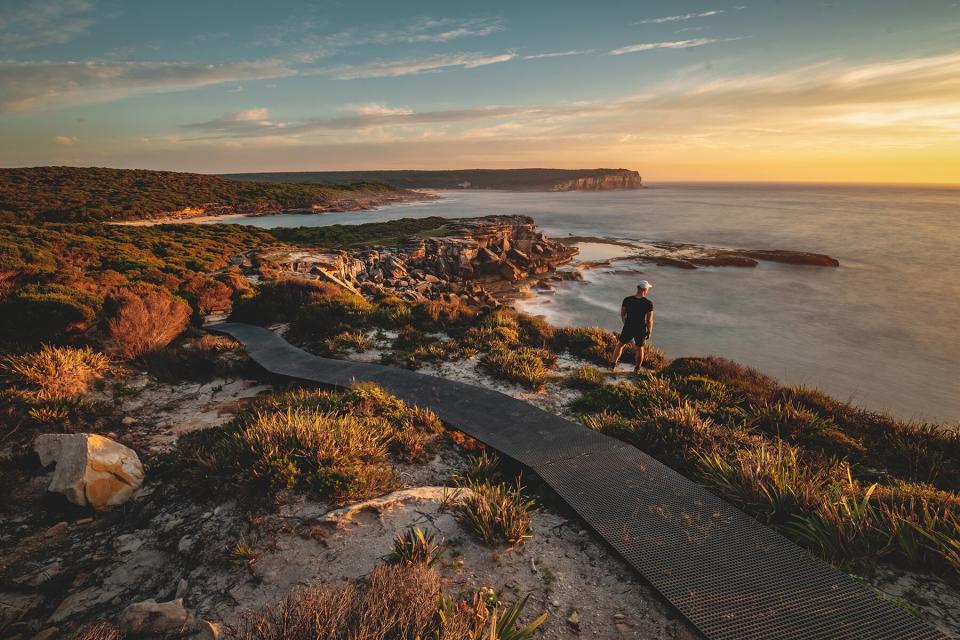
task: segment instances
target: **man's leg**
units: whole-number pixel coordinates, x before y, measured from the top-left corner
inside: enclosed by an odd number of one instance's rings
[[[644,344],[642,341],[638,341],[636,348],[636,359],[635,372],[639,372],[644,360],[645,350]]]
[[[618,340],[616,345],[614,349],[614,355],[611,366],[611,370],[615,370],[618,363],[626,346],[626,343],[621,342]]]

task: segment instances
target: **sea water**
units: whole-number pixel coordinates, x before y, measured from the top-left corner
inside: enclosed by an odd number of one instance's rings
[[[608,268],[585,270],[583,282],[568,282],[517,305],[560,325],[593,325],[619,330],[619,304],[640,279],[651,280],[656,323],[653,343],[671,356],[715,354],[752,366],[789,383],[818,387],[842,399],[904,418],[957,423],[960,411],[960,188],[674,183],[636,191],[541,193],[486,191],[443,192],[440,200],[355,213],[237,218],[228,221],[265,227],[349,224],[433,215],[459,217],[501,214],[528,214],[551,236],[577,235],[632,240],[665,240],[727,247],[783,249],[825,253],[840,259],[840,269],[762,263],[756,268],[717,267],[688,270],[618,260]],[[615,245],[585,244],[582,255],[592,260],[622,254]]]

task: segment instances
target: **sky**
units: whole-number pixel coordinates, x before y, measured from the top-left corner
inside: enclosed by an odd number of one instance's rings
[[[781,0],[718,0],[714,2],[577,1],[316,2],[225,0],[0,0],[0,166],[75,165],[208,172],[545,167],[621,167],[638,170],[645,180],[960,183],[960,0]]]

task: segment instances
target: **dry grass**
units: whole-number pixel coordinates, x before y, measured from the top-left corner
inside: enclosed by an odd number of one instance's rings
[[[443,595],[440,575],[426,563],[377,566],[371,573],[366,583],[350,582],[340,587],[318,586],[297,589],[276,605],[246,614],[238,625],[225,630],[229,640],[408,640],[530,640],[536,628],[546,620],[546,614],[522,627],[519,622],[526,600],[505,607],[483,593],[477,593],[469,600]]]
[[[89,391],[92,385],[109,371],[110,363],[106,356],[87,347],[78,348],[43,345],[39,351],[20,355],[9,355],[0,360],[0,371],[28,394],[39,400],[63,400],[76,398]]]
[[[82,629],[74,636],[75,640],[124,640],[125,636],[122,631],[113,624],[108,622],[97,622]]]
[[[427,458],[430,446],[443,426],[431,411],[409,406],[374,385],[367,384],[345,392],[304,390],[282,393],[260,401],[255,408],[239,417],[229,428],[184,436],[179,445],[180,457],[192,460],[208,473],[255,481],[274,489],[302,489],[336,502],[364,498],[387,490],[395,484],[392,462],[422,462]]]
[[[112,295],[109,302],[114,310],[107,323],[107,343],[109,352],[123,359],[131,360],[164,348],[186,329],[192,312],[186,302],[160,289],[141,286],[134,289],[123,289]]]

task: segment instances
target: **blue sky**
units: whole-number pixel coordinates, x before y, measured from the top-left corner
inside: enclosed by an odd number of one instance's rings
[[[13,166],[54,163],[208,171],[545,166],[627,166],[655,179],[746,179],[851,180],[960,181],[955,149],[960,141],[960,6],[957,0],[797,2],[363,2],[143,2],[139,0],[4,0],[0,14],[0,165]]]

